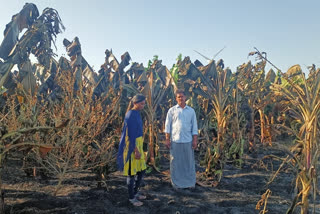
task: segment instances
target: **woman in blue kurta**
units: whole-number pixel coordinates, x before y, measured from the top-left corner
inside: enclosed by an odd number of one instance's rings
[[[118,151],[117,161],[119,169],[127,177],[127,181],[129,197],[129,201],[135,206],[140,206],[144,204],[140,200],[147,198],[138,192],[143,176],[145,172],[146,166],[145,158],[143,150],[143,125],[141,117],[140,112],[144,107],[145,103],[145,96],[139,94],[134,96],[130,102],[129,110],[126,114]]]

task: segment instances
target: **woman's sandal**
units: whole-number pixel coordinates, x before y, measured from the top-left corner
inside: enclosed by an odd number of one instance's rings
[[[136,198],[132,199],[129,199],[130,203],[134,206],[138,207],[143,205],[143,202],[140,201]]]
[[[139,200],[145,200],[147,197],[139,192],[135,195],[135,199],[136,198]]]

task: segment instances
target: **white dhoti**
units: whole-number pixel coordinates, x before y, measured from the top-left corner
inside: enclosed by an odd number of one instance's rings
[[[194,151],[192,148],[192,144],[191,142],[187,143],[179,143],[171,142],[170,155],[170,167],[171,181],[173,186],[179,188],[184,188],[195,187],[196,181],[195,161],[194,158]]]

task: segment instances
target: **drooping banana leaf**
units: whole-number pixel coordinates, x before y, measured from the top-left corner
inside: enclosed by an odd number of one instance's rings
[[[32,71],[32,68],[31,63],[29,60],[24,63],[23,63],[19,69],[19,76],[21,79],[21,83],[25,92],[29,94],[30,92],[33,96],[35,94],[35,90],[37,86],[36,79]]]
[[[35,4],[30,3],[26,3],[21,11],[17,14],[13,16],[11,22],[6,25],[6,28],[4,32],[4,39],[1,44],[0,47],[0,57],[5,60],[7,60],[14,47],[17,43],[18,42],[19,34],[24,29],[30,26],[31,26],[34,21],[39,15],[38,9],[37,8]]]

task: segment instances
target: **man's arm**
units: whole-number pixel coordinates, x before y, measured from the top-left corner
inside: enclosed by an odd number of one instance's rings
[[[170,148],[171,141],[170,140],[170,134],[168,133],[166,133],[165,136],[166,137],[165,144],[168,149]]]
[[[193,135],[192,138],[192,148],[195,149],[197,148],[197,135]]]
[[[197,143],[198,129],[196,115],[194,110],[193,113],[192,128],[192,148],[195,149],[197,148]]]
[[[169,110],[166,117],[165,126],[165,131],[164,129],[166,139],[165,142],[165,144],[167,148],[170,148],[171,138],[170,139],[171,128],[172,120],[170,110]]]

